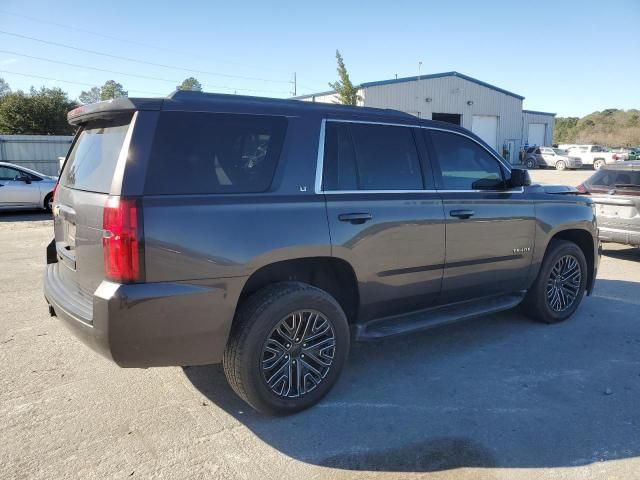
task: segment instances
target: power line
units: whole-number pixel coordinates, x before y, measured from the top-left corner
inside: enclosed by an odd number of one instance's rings
[[[93,35],[107,39],[140,46],[153,49],[160,51],[168,52],[180,55],[188,55],[193,56],[193,53],[186,52],[167,48],[138,41],[105,34],[82,28],[72,25],[64,24],[52,21],[40,19],[33,17],[3,10],[0,10],[1,13],[29,20],[35,22],[57,26],[59,27]],[[238,62],[222,61],[218,60],[217,62],[246,67],[283,74],[290,72],[268,68],[255,66],[247,64],[243,64]]]
[[[134,77],[143,79],[160,81],[170,83],[176,85],[180,83],[180,80],[173,80],[157,77],[123,72],[105,69],[67,62],[39,57],[6,50],[0,49],[0,53],[2,53],[24,57],[37,60],[85,69],[114,74]],[[202,83],[202,85],[212,89],[218,89],[237,90],[251,92],[273,93],[282,94],[287,92],[281,91],[265,90],[257,89],[239,88],[226,86],[207,84]]]
[[[107,53],[60,43],[54,42],[16,33],[0,30],[0,34],[11,36],[60,47],[97,55],[142,64],[164,68],[208,75],[247,80],[251,80],[278,83],[292,83],[288,80],[278,80],[228,74],[207,71],[156,63]]]
[[[85,83],[59,79],[48,77],[22,73],[4,70],[0,70],[0,74],[1,73],[23,76],[24,77],[35,78],[53,81],[78,85],[92,87],[93,85]],[[152,92],[148,91],[134,90],[130,90],[133,92],[162,96],[166,96],[166,93]]]

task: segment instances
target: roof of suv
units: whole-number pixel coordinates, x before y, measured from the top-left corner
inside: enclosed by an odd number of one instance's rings
[[[289,115],[294,116],[309,112],[315,112],[339,118],[368,119],[393,123],[409,123],[421,125],[445,126],[449,129],[467,131],[453,124],[430,120],[420,119],[412,115],[397,110],[302,101],[297,100],[223,94],[178,90],[164,98],[134,98],[124,97],[81,106],[69,112],[67,116],[69,123],[78,124],[113,113],[141,110],[186,111],[199,112],[228,112]]]

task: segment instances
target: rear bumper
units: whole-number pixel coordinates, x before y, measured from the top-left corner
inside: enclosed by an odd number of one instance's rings
[[[67,295],[64,287],[59,284],[57,268],[67,268],[55,263],[47,266],[44,278],[44,295],[51,309],[80,340],[94,350],[123,367],[180,366],[220,363],[227,340],[242,282],[242,278],[224,279],[197,284],[189,283],[152,283],[124,285],[103,281],[94,293],[91,319],[73,304],[73,295]]]
[[[603,242],[614,242],[629,245],[640,246],[640,232],[633,230],[607,227],[599,223],[599,239]]]

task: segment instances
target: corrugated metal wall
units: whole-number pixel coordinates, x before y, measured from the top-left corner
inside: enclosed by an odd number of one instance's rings
[[[514,141],[516,150],[520,148],[522,131],[522,99],[500,92],[455,76],[450,76],[441,78],[425,79],[365,87],[364,106],[383,108],[394,108],[430,120],[433,113],[461,114],[462,127],[472,130],[473,115],[489,115],[498,116],[497,148],[500,153],[504,142]]]
[[[29,168],[47,175],[58,175],[59,171],[59,162],[58,157],[65,157],[73,139],[73,136],[16,135],[0,135],[0,160]]]
[[[551,146],[553,141],[553,132],[555,124],[555,116],[548,114],[538,113],[524,110],[522,116],[522,135],[523,143],[527,141],[529,130],[529,124],[534,123],[539,123],[546,124],[545,140],[544,144],[547,146]]]

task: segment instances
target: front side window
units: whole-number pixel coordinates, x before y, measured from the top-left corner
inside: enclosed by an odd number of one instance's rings
[[[453,133],[433,130],[430,134],[437,159],[441,176],[441,188],[447,190],[492,190],[504,188],[505,182],[502,168],[497,160],[478,144],[467,137]]]
[[[323,185],[324,190],[420,190],[424,188],[420,163],[411,127],[340,122],[326,122]]]
[[[145,192],[149,194],[205,194],[228,193],[253,193],[264,192],[270,187],[283,143],[287,122],[285,117],[233,114],[178,112],[162,112],[158,121],[146,179]]]
[[[8,167],[0,166],[0,180],[4,180],[6,181],[13,180],[19,177],[21,173],[21,172],[15,169]]]

